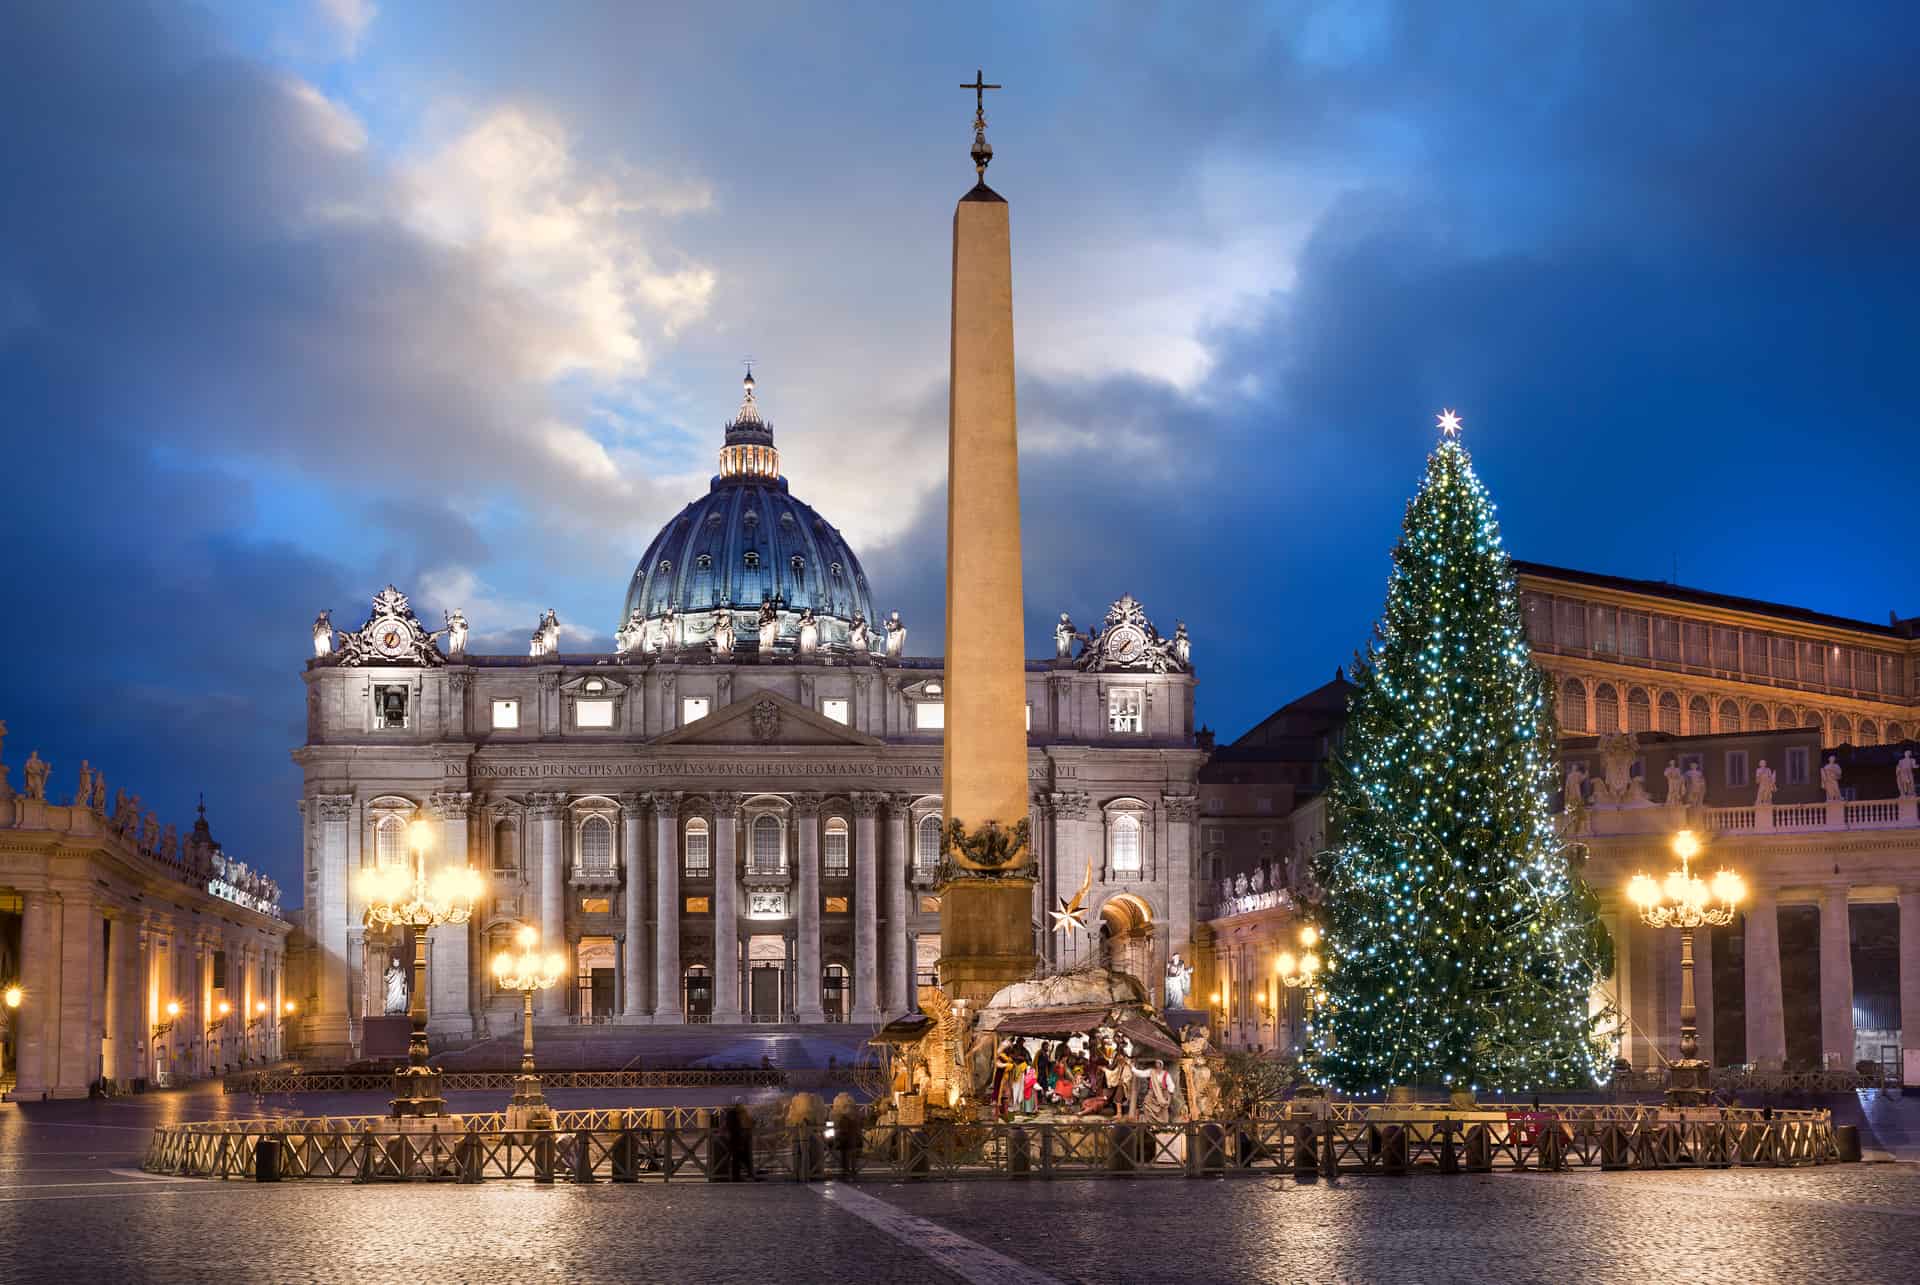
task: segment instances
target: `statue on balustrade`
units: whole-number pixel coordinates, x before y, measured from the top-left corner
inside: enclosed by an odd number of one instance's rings
[[[80,766],[78,786],[74,798],[75,804],[81,807],[86,807],[91,797],[92,787],[92,773],[88,761],[83,759]]]
[[[1825,800],[1830,803],[1842,802],[1841,783],[1842,770],[1834,755],[1829,754],[1820,774]]]
[[[443,614],[446,626],[445,630],[448,641],[448,655],[455,657],[465,656],[469,626],[462,609],[456,608]]]
[[[1901,759],[1896,763],[1895,772],[1897,791],[1900,798],[1905,799],[1915,798],[1915,773],[1916,765],[1912,751],[1903,751]]]
[[[641,610],[637,605],[630,609],[628,620],[615,631],[616,655],[625,656],[640,650],[646,627]]]
[[[26,783],[27,797],[34,800],[44,800],[46,796],[46,783],[51,765],[38,757],[37,750],[33,750],[23,768]]]
[[[1687,769],[1685,775],[1685,801],[1690,806],[1703,806],[1705,802],[1706,780],[1699,763],[1694,761]]]
[[[872,641],[869,627],[863,615],[856,610],[850,623],[848,644],[851,651],[861,655],[870,655]]]
[[[106,792],[107,784],[103,772],[95,773],[90,805],[93,812],[104,814],[106,806]]]
[[[1176,631],[1170,645],[1171,655],[1181,669],[1190,668],[1191,652],[1190,638],[1184,621],[1176,621]]]
[[[139,839],[139,847],[144,851],[152,852],[157,848],[159,839],[159,829],[157,818],[153,813],[149,812],[145,816]]]
[[[762,660],[772,659],[775,651],[779,629],[778,613],[771,599],[763,599],[756,621],[759,644],[759,655]]]
[[[889,658],[896,658],[903,656],[906,642],[907,630],[901,620],[900,613],[896,610],[891,612],[885,624],[886,653]]]
[[[676,608],[670,602],[666,607],[660,621],[661,647],[662,652],[677,651],[681,644],[680,624]]]
[[[819,636],[819,624],[811,606],[804,609],[797,626],[799,653],[803,656],[811,656],[817,651]]]
[[[1685,790],[1682,772],[1676,760],[1670,759],[1663,770],[1666,783],[1665,805],[1672,807],[1682,806],[1685,801]]]
[[[165,828],[162,840],[161,854],[164,859],[170,863],[177,863],[179,858],[179,841],[177,827],[170,823]]]
[[[1054,636],[1056,647],[1056,659],[1070,659],[1071,649],[1076,636],[1069,613],[1062,612],[1054,630]]]
[[[716,612],[711,641],[712,652],[715,658],[721,660],[731,659],[735,646],[735,629],[733,613],[725,601],[722,602]]]
[[[1564,790],[1565,808],[1572,811],[1585,803],[1585,786],[1588,776],[1584,763],[1576,761],[1569,768],[1566,775]]]
[[[331,623],[329,611],[323,611],[316,617],[312,631],[312,645],[316,657],[323,657],[329,655],[333,648],[334,628]]]
[[[560,628],[556,612],[550,607],[544,616],[540,629],[544,655],[556,655],[558,651]]]
[[[1776,786],[1776,772],[1770,768],[1765,760],[1761,760],[1754,773],[1754,778],[1756,789],[1756,806],[1771,806]]]

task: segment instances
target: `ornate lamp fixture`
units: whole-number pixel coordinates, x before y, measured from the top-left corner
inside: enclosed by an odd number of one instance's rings
[[[439,1093],[440,1074],[428,1068],[427,1011],[425,988],[427,931],[434,926],[466,924],[484,893],[485,882],[478,872],[464,865],[446,867],[428,877],[425,854],[431,845],[431,827],[424,821],[415,821],[408,829],[410,860],[408,867],[368,867],[359,872],[357,889],[366,902],[365,921],[370,925],[409,930],[413,944],[413,975],[409,995],[410,1036],[407,1067],[395,1072],[393,1110],[395,1118],[440,1116],[445,1102]]]
[[[164,1007],[165,1020],[155,1023],[151,1028],[151,1037],[156,1040],[168,1034],[172,1031],[181,1011],[181,1004],[177,1001],[168,1001]],[[10,1007],[12,1002],[10,998]]]
[[[519,990],[523,996],[523,1059],[507,1115],[508,1129],[552,1128],[553,1116],[544,1100],[541,1082],[535,1070],[533,1032],[533,995],[557,984],[566,971],[566,958],[558,952],[538,953],[539,932],[530,925],[522,925],[515,934],[519,952],[504,951],[494,956],[491,970],[503,990]]]
[[[1668,1104],[1675,1106],[1698,1106],[1708,1095],[1710,1066],[1698,1057],[1694,978],[1693,931],[1698,928],[1731,924],[1747,891],[1744,879],[1730,870],[1717,871],[1710,883],[1692,874],[1689,865],[1701,848],[1692,830],[1680,830],[1671,844],[1682,865],[1660,882],[1643,873],[1636,874],[1626,888],[1644,923],[1656,928],[1674,927],[1680,930],[1682,947],[1681,1058],[1671,1065]]]
[[[232,1009],[231,1003],[223,999],[215,1007],[215,1015],[207,1022],[206,1033],[209,1038],[219,1033],[229,1019]]]
[[[1322,961],[1314,949],[1320,941],[1319,929],[1311,924],[1301,924],[1297,939],[1302,951],[1297,957],[1292,951],[1281,951],[1275,961],[1275,1007],[1279,1007],[1280,987],[1284,986],[1288,992],[1304,991],[1306,1005],[1311,1006]]]

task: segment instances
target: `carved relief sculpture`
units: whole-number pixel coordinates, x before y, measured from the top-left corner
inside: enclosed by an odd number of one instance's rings
[[[413,613],[406,595],[390,584],[373,597],[369,620],[357,632],[342,633],[338,663],[344,666],[413,665],[435,668],[444,665],[445,659],[428,632]],[[318,621],[316,627],[316,646],[318,641]]]

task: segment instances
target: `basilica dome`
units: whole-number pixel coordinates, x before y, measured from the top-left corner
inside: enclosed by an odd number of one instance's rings
[[[782,637],[790,634],[807,611],[814,613],[822,646],[845,647],[856,615],[872,628],[876,623],[866,577],[854,553],[837,529],[789,491],[773,441],[772,427],[759,413],[752,373],[747,374],[740,410],[728,425],[711,489],[667,522],[649,544],[630,581],[621,628],[630,631],[672,620],[681,637],[661,639],[667,647],[700,645],[711,639],[720,612],[732,611],[741,650],[756,646],[755,617],[770,602],[780,617]]]

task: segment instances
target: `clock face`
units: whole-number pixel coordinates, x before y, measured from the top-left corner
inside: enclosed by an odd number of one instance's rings
[[[1107,649],[1110,657],[1123,663],[1129,663],[1139,658],[1145,648],[1145,638],[1143,633],[1134,625],[1118,625],[1107,633]]]
[[[375,640],[376,648],[384,655],[391,657],[401,656],[408,650],[410,641],[407,631],[398,623],[390,622],[380,626],[376,633]]]

